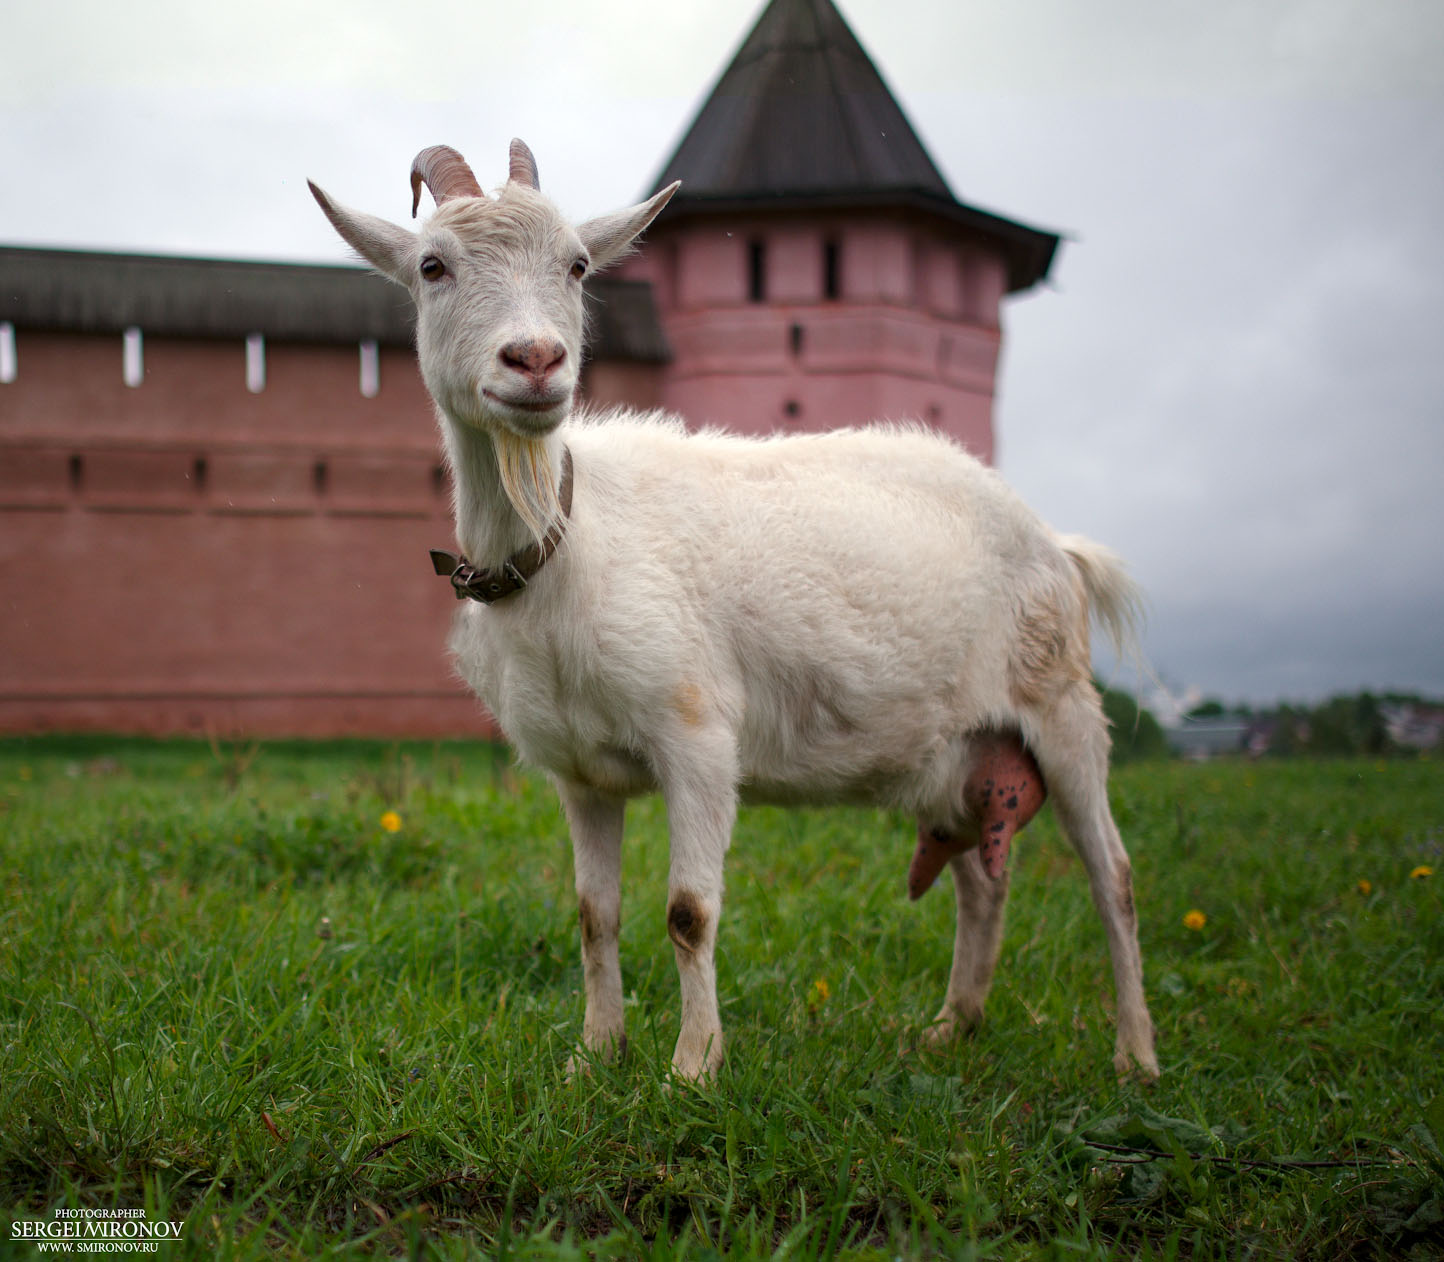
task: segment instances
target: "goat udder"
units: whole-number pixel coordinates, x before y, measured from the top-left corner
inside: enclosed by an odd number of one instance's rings
[[[960,833],[919,823],[917,845],[909,868],[907,881],[909,897],[915,900],[930,888],[945,863],[969,849],[978,847],[985,872],[996,881],[1005,872],[1012,839],[1033,817],[1046,799],[1046,786],[1035,759],[1015,733],[987,737],[975,757],[962,796],[968,820]]]

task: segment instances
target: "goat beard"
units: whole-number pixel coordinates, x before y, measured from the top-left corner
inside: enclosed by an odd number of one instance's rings
[[[541,542],[562,513],[556,480],[546,441],[542,439],[525,437],[503,430],[493,432],[498,469],[504,493],[524,526],[537,542]]]

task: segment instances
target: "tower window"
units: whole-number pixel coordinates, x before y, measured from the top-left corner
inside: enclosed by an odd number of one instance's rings
[[[758,239],[749,243],[749,300],[758,304],[766,300],[766,244]]]
[[[804,326],[800,323],[794,323],[789,327],[791,352],[794,357],[800,356],[802,352],[804,343]]]
[[[836,241],[825,241],[823,249],[823,293],[826,300],[837,300],[840,296],[840,247]]]

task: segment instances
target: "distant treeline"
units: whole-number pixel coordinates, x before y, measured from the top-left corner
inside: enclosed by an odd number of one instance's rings
[[[1444,702],[1412,693],[1359,693],[1336,696],[1316,705],[1286,703],[1264,708],[1227,704],[1212,698],[1191,709],[1184,721],[1183,729],[1236,724],[1239,738],[1236,750],[1217,750],[1261,757],[1320,756],[1415,756],[1444,749]],[[1111,721],[1115,763],[1173,756],[1181,743],[1127,692],[1100,686],[1105,711]]]
[[[1111,759],[1114,764],[1146,759],[1158,759],[1170,757],[1172,752],[1162,727],[1152,712],[1141,706],[1131,694],[1123,690],[1106,687],[1094,680],[1102,697],[1103,707],[1111,725],[1112,748]]]

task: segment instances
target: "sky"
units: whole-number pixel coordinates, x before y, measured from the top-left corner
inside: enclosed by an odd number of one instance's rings
[[[1444,2],[1425,0],[839,0],[843,10],[960,200],[1065,235],[1049,284],[1008,302],[996,417],[1000,470],[1052,526],[1098,538],[1124,556],[1147,595],[1146,667],[1175,696],[1265,704],[1367,689],[1444,693]],[[58,0],[7,7],[0,76],[0,243],[338,263],[348,257],[304,189],[309,176],[345,203],[404,221],[411,156],[438,141],[463,150],[486,186],[502,182],[508,139],[521,135],[537,155],[544,189],[576,220],[640,199],[763,6],[760,0],[553,0],[531,12],[492,1],[260,0],[225,7],[185,0]],[[1121,686],[1149,691],[1149,679],[1124,662],[1111,668]]]

